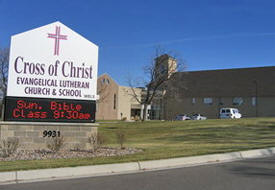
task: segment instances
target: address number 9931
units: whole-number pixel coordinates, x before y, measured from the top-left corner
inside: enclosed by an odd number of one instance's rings
[[[60,137],[61,135],[60,131],[50,130],[44,130],[43,133],[43,137]]]

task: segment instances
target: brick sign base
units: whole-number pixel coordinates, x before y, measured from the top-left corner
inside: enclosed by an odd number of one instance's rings
[[[53,138],[58,137],[63,137],[64,143],[63,149],[80,149],[87,150],[91,149],[91,145],[88,139],[93,135],[97,135],[97,124],[91,123],[52,123],[22,122],[0,122],[0,140],[16,138],[19,140],[19,145],[18,149],[25,150],[36,150],[47,149],[47,145],[53,142]]]

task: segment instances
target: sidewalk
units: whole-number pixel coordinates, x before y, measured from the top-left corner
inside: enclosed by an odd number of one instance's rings
[[[0,172],[0,184],[15,183],[20,183],[37,181],[52,180],[74,178],[84,177],[99,176],[119,174],[140,172],[173,168],[186,167],[215,163],[227,162],[252,158],[268,157],[269,156],[275,155],[275,147],[271,148],[251,150],[238,152],[234,152],[221,154],[213,154],[209,155],[197,156],[178,158],[158,160],[137,162],[126,163],[116,164],[96,165],[90,166],[70,167],[64,168],[44,169],[34,170],[20,171],[4,172]]]

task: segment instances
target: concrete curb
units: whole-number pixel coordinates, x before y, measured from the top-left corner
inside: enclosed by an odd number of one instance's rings
[[[190,166],[216,162],[224,162],[228,161],[241,160],[242,156],[240,152],[233,152],[229,153],[221,154],[216,154],[199,156],[187,157],[170,159],[147,161],[140,162],[140,168],[143,170],[150,170],[166,168],[185,167]]]
[[[9,182],[16,181],[16,172],[1,172],[0,175],[0,184],[4,182]]]
[[[137,162],[114,164],[99,165],[89,166],[69,167],[65,168],[43,169],[35,170],[19,171],[7,172],[0,172],[0,184],[15,183],[21,183],[26,182],[35,181],[72,178],[94,176],[130,173],[145,171],[164,169],[173,168],[185,167],[199,165],[214,163],[235,161],[238,160],[242,160],[250,158],[254,158],[265,157],[275,155],[275,147],[271,148],[245,151],[220,154],[213,154],[209,155],[197,156],[178,158],[158,160]]]

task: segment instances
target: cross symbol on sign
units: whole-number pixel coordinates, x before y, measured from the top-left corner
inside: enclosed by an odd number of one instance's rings
[[[56,26],[56,29],[55,34],[52,34],[48,33],[48,38],[52,38],[55,39],[54,51],[54,55],[59,55],[59,40],[67,40],[67,35],[61,35],[60,32],[60,26]]]

